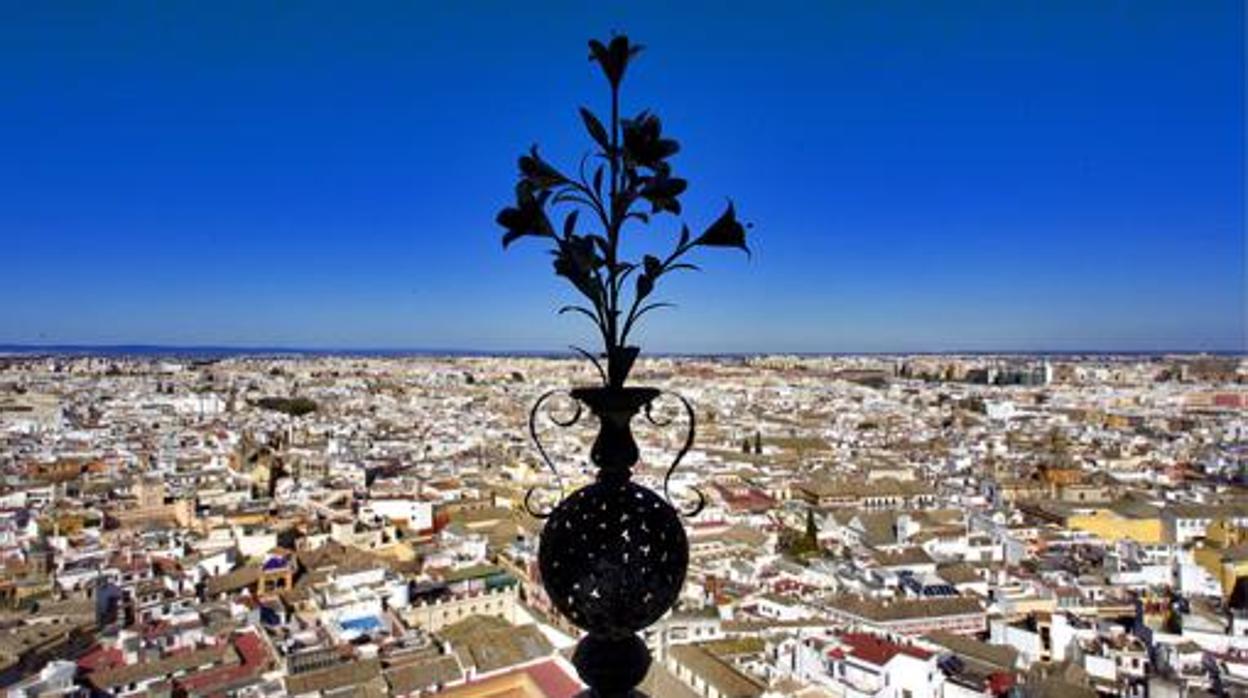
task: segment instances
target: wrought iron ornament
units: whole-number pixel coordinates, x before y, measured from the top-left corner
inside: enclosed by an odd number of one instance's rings
[[[618,698],[634,695],[652,660],[637,632],[661,618],[677,602],[688,566],[688,542],[680,517],[696,515],[706,502],[698,488],[689,488],[696,498],[682,513],[671,502],[672,475],[694,443],[697,423],[693,406],[676,394],[689,425],[682,445],[663,477],[662,496],[630,479],[640,453],[632,432],[632,420],[641,413],[650,425],[663,429],[676,421],[656,416],[653,407],[663,390],[625,385],[641,349],[629,343],[632,330],[647,313],[672,305],[650,299],[660,280],[673,271],[697,269],[686,256],[701,249],[736,248],[747,252],[746,225],[738,220],[731,200],[718,218],[696,236],[682,222],[668,252],[630,260],[621,255],[620,240],[626,226],[648,226],[665,213],[680,217],[687,181],[672,175],[671,157],[679,151],[678,141],[664,137],[659,117],[649,110],[621,118],[620,87],[627,68],[642,49],[620,34],[607,42],[589,41],[590,60],[598,64],[610,88],[610,117],[607,124],[585,106],[579,114],[596,150],[582,158],[575,177],[566,175],[539,155],[536,146],[520,158],[514,205],[501,209],[496,220],[504,228],[503,247],[523,238],[536,238],[550,244],[556,274],[570,283],[582,300],[559,310],[588,317],[603,340],[601,355],[573,347],[595,366],[602,386],[550,391],[539,397],[530,414],[529,430],[540,457],[555,477],[562,500],[549,512],[534,507],[534,488],[527,493],[523,505],[533,515],[546,520],[538,554],[542,581],[555,607],[588,634],[579,642],[573,661],[591,697]],[[556,427],[577,425],[586,407],[597,419],[599,428],[589,458],[598,469],[596,481],[565,497],[563,480],[539,436],[539,415],[561,393],[575,402],[570,415],[549,414]],[[551,209],[566,210],[559,229],[551,221]]]
[[[681,446],[663,475],[663,497],[685,517],[694,517],[704,508],[706,501],[704,493],[696,487],[691,486],[687,489],[697,500],[683,509],[674,502],[671,491],[672,477],[696,440],[696,414],[691,403],[679,393],[650,388],[628,388],[621,391],[593,388],[574,389],[553,389],[542,394],[535,402],[530,412],[528,422],[530,437],[543,463],[552,475],[558,488],[560,501],[567,495],[561,471],[552,460],[540,436],[539,423],[543,408],[555,397],[564,395],[573,402],[572,415],[562,418],[552,411],[546,416],[557,427],[570,428],[579,423],[583,413],[583,405],[589,405],[592,411],[600,396],[611,396],[617,392],[632,393],[632,400],[645,399],[639,408],[648,423],[661,429],[675,424],[676,419],[656,416],[654,406],[656,401],[665,394],[679,401],[687,423],[687,428]],[[609,418],[608,427],[601,429],[591,451],[591,461],[600,468],[606,466],[609,470],[629,469],[638,459],[639,453],[631,432],[631,424],[625,423],[622,430],[616,423],[619,417]],[[548,519],[554,511],[535,508],[533,501],[534,495],[542,488],[535,486],[527,491],[523,503],[527,512],[536,518]],[[629,398],[624,398],[624,413],[629,421],[636,413]],[[614,463],[630,463],[623,466]]]
[[[572,661],[596,697],[626,696],[644,678],[651,660],[648,652],[636,633],[660,619],[675,604],[683,585],[688,563],[688,542],[678,511],[667,499],[631,480],[632,469],[640,455],[631,430],[631,420],[642,412],[651,424],[661,427],[672,425],[675,420],[655,418],[652,404],[663,392],[652,388],[582,388],[568,391],[577,405],[571,417],[549,416],[558,427],[570,427],[580,420],[582,403],[598,418],[600,428],[591,451],[591,461],[599,468],[597,481],[565,497],[550,513],[532,512],[546,519],[539,550],[539,567],[543,584],[554,606],[573,623],[587,632]],[[689,422],[683,444],[664,476],[665,494],[673,473],[693,443],[697,419],[690,403],[681,396],[670,393],[680,400]],[[542,395],[530,413],[530,433],[539,452],[563,488],[558,469],[548,456],[536,426],[541,408],[557,390]],[[706,498],[695,487],[698,503],[686,513],[693,515],[700,510]],[[532,511],[530,491],[525,504]]]
[[[542,533],[541,577],[556,608],[578,626],[590,632],[609,635],[638,631],[657,621],[675,602],[683,583],[688,561],[688,542],[676,509],[649,489],[628,481],[600,482],[582,488],[567,498],[548,518]]]
[[[674,175],[671,160],[680,150],[679,142],[664,135],[659,117],[648,108],[631,117],[622,117],[620,87],[626,70],[643,48],[619,34],[606,43],[590,40],[590,60],[598,63],[610,87],[610,117],[607,125],[587,107],[580,107],[580,117],[595,148],[583,157],[574,176],[567,174],[540,156],[536,145],[519,158],[514,204],[501,209],[495,219],[506,231],[502,237],[503,247],[529,237],[549,244],[555,274],[568,282],[580,297],[579,304],[563,305],[558,311],[588,317],[602,340],[604,365],[594,353],[573,347],[594,365],[604,385],[622,389],[641,349],[629,343],[634,329],[649,312],[673,306],[651,297],[670,272],[698,270],[688,257],[705,249],[737,248],[749,253],[745,232],[750,225],[740,222],[730,199],[720,215],[697,236],[682,222],[667,251],[628,260],[621,251],[620,241],[625,231],[657,224],[663,215],[682,216],[681,198],[689,183]],[[562,225],[557,227],[551,216],[563,210]]]

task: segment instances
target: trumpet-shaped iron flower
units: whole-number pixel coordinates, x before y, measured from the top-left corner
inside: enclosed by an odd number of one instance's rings
[[[622,80],[628,64],[634,56],[642,50],[642,46],[631,44],[627,36],[617,35],[606,45],[597,40],[589,40],[590,60],[599,63],[612,88],[617,88]]]
[[[645,167],[665,176],[670,170],[670,166],[665,160],[679,152],[679,144],[676,140],[663,138],[661,122],[658,116],[644,110],[635,118],[622,120],[624,154],[628,165],[635,167]]]
[[[663,175],[657,175],[646,178],[639,191],[639,196],[651,203],[651,213],[658,213],[666,211],[679,215],[682,209],[678,197],[687,189],[687,181],[683,179],[670,177]]]
[[[554,237],[553,229],[544,207],[550,192],[542,192],[535,195],[530,187],[522,183],[515,188],[517,201],[515,206],[505,208],[498,213],[495,221],[506,230],[502,241],[504,249],[517,239],[525,236]]]
[[[715,221],[696,239],[694,244],[709,247],[732,247],[739,248],[749,254],[749,249],[746,243],[745,225],[737,220],[734,205],[730,200],[724,213]]]
[[[518,163],[519,168],[522,178],[529,183],[534,190],[543,190],[563,184],[568,181],[565,176],[539,156],[536,146],[533,146],[528,154],[520,157]]]

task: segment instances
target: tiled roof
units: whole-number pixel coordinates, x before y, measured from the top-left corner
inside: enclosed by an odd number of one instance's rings
[[[979,582],[983,581],[972,566],[962,562],[940,565],[937,568],[936,574],[948,583],[954,585]]]
[[[924,661],[934,655],[932,652],[910,645],[893,642],[877,636],[865,633],[850,633],[842,635],[839,639],[849,650],[848,655],[877,666],[882,666],[886,664],[898,655],[904,654]]]
[[[272,659],[266,644],[255,631],[238,634],[233,640],[234,648],[241,659],[240,663],[216,667],[187,676],[177,681],[178,686],[191,695],[203,695],[220,692],[257,678],[261,672],[270,666]]]
[[[883,622],[975,614],[983,613],[984,609],[977,600],[969,597],[948,597],[936,598],[879,600],[845,594],[832,597],[827,601],[828,605],[851,615],[872,621]]]
[[[674,645],[669,651],[669,656],[676,662],[715,688],[723,698],[760,698],[765,691],[765,686],[757,680],[744,674],[730,664],[720,659],[699,644]]]
[[[331,691],[381,680],[380,663],[375,659],[350,662],[324,669],[285,677],[285,685],[288,693],[294,695],[309,693]]]
[[[207,594],[213,596],[224,593],[233,593],[258,583],[260,572],[259,565],[247,565],[224,574],[211,577],[207,580],[205,588]]]
[[[454,656],[445,655],[429,659],[413,662],[385,672],[385,678],[393,694],[404,694],[445,684],[462,679],[463,672]]]
[[[1013,647],[986,643],[967,636],[941,631],[936,631],[926,634],[925,638],[959,655],[986,663],[998,668],[1009,670],[1013,670],[1019,654]]]
[[[554,660],[547,660],[502,673],[439,692],[439,698],[479,698],[485,696],[492,698],[573,698],[581,693],[583,686],[560,664]]]
[[[491,630],[459,635],[452,643],[461,663],[466,667],[471,666],[481,673],[494,671],[551,655],[555,649],[535,625],[531,624],[517,627],[508,625]]]
[[[819,497],[870,497],[927,495],[935,493],[931,487],[919,481],[905,481],[892,478],[881,478],[869,481],[862,479],[836,479],[820,478],[798,483],[797,488]]]
[[[95,687],[104,690],[159,678],[207,665],[234,664],[238,663],[238,656],[231,646],[223,644],[183,652],[152,661],[140,662],[116,668],[99,670],[89,674],[88,679]]]
[[[935,562],[926,551],[919,547],[913,546],[896,551],[873,551],[872,554],[877,564],[884,567],[932,564]]]

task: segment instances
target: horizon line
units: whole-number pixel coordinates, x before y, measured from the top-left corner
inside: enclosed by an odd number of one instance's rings
[[[342,356],[396,358],[407,356],[468,358],[475,357],[498,358],[575,358],[578,354],[568,349],[491,349],[456,347],[323,347],[282,345],[180,344],[140,343],[0,343],[0,357],[27,355],[84,356],[192,356],[196,355],[229,356]],[[870,356],[1119,356],[1248,356],[1248,349],[1160,349],[1089,348],[1075,349],[973,349],[958,349],[874,350],[813,350],[801,351],[767,350],[715,352],[699,351],[653,351],[642,355],[659,358],[742,358],[776,356],[794,356],[804,358]]]

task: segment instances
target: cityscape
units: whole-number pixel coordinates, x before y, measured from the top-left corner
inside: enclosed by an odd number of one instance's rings
[[[657,658],[641,688],[655,696],[995,696],[1026,687],[1029,695],[1179,695],[1248,690],[1248,390],[1248,364],[1242,358],[1210,356],[896,356],[808,357],[775,355],[744,358],[653,358],[640,363],[637,379],[677,391],[697,405],[698,437],[671,489],[675,500],[702,489],[707,505],[688,522],[689,570],[675,608],[644,633]],[[580,686],[566,656],[578,632],[552,608],[536,569],[542,523],[521,507],[528,489],[550,492],[555,482],[526,437],[528,408],[543,391],[587,380],[585,362],[543,357],[13,356],[0,360],[0,447],[3,454],[3,676],[11,695],[322,695],[571,696]],[[547,449],[570,489],[591,481],[587,430],[546,437]],[[638,481],[657,488],[677,443],[668,429],[638,427]],[[655,410],[675,417],[674,406],[660,400]]]
[[[225,0],[100,3],[0,1],[0,696],[42,698],[1230,698],[1248,695],[1248,2],[1242,0],[686,2]]]

